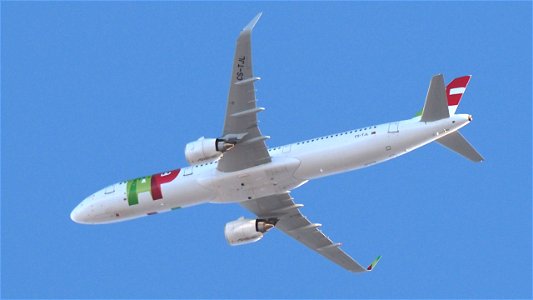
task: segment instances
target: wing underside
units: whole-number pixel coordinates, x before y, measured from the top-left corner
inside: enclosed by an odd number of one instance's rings
[[[304,205],[294,203],[293,199],[288,192],[283,194],[274,195],[247,201],[241,203],[241,205],[255,214],[260,218],[268,219],[273,218],[278,220],[275,227],[282,231],[311,249],[342,267],[353,272],[363,272],[370,271],[377,263],[380,257],[373,262],[369,267],[365,268],[346,253],[338,247],[342,244],[333,242],[319,229],[322,224],[312,223],[306,217],[302,215],[299,209]]]
[[[231,139],[237,136],[237,141],[234,148],[224,154],[220,160],[217,167],[219,171],[226,172],[231,172],[240,170],[266,163],[271,161],[265,142],[268,137],[262,135],[258,127],[257,113],[265,109],[257,106],[254,82],[260,79],[258,77],[254,77],[252,67],[251,40],[251,32],[262,14],[258,14],[241,32],[237,40],[233,64],[223,132],[223,137]]]

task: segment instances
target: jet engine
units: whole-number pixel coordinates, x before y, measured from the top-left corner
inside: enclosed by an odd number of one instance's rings
[[[201,162],[210,161],[219,158],[222,154],[222,153],[227,151],[234,147],[234,143],[229,142],[224,139],[218,138],[206,138],[202,137],[197,140],[186,144],[185,151],[185,156],[190,165],[196,164]]]
[[[276,219],[246,219],[242,217],[226,224],[224,229],[225,237],[229,244],[233,246],[241,245],[255,242],[261,239],[265,233],[269,230],[274,227],[277,221]]]

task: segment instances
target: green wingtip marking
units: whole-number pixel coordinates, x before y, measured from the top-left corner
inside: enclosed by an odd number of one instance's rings
[[[417,117],[422,115],[423,109],[421,110],[415,114],[415,117]]]
[[[367,270],[370,271],[375,267],[381,258],[382,257],[381,255],[379,256],[368,266]]]

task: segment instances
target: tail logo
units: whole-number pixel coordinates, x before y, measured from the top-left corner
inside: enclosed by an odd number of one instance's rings
[[[449,83],[446,88],[447,99],[448,101],[448,106],[456,106],[460,103],[461,98],[465,91],[469,81],[471,77],[469,74],[468,76],[464,76],[462,77],[456,78]]]

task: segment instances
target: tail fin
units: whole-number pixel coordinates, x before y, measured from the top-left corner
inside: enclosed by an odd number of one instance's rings
[[[484,159],[466,139],[457,131],[444,136],[436,141],[437,142],[451,150],[454,151],[472,161],[476,162],[480,162],[484,160]]]
[[[432,77],[429,88],[427,94],[425,104],[422,112],[420,121],[425,122],[430,122],[450,117],[449,113],[444,84],[443,74],[439,74]]]
[[[471,78],[471,74],[466,76],[456,78],[449,83],[446,88],[446,92],[448,103],[449,114],[454,115],[461,99]]]

